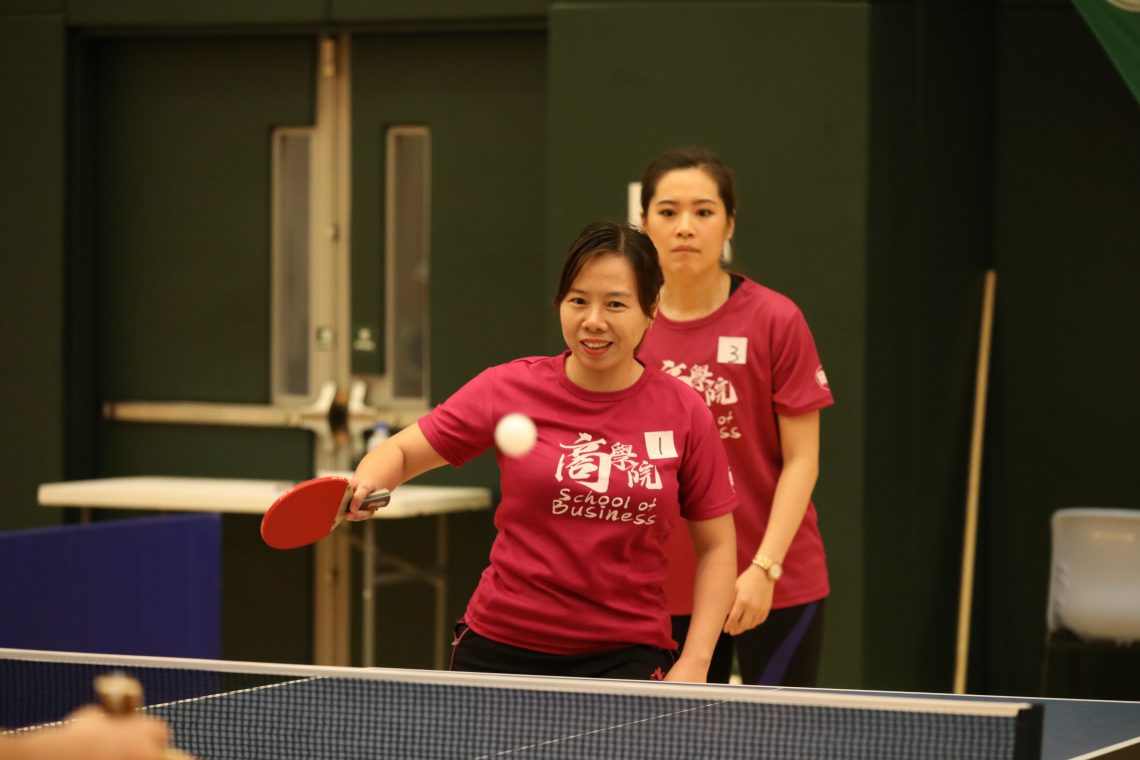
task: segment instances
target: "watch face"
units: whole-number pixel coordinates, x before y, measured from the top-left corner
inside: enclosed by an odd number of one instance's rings
[[[772,563],[772,565],[768,568],[767,572],[770,578],[774,581],[779,579],[782,575],[782,566],[776,563]]]

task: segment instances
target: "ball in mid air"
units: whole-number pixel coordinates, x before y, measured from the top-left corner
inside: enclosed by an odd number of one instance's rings
[[[497,446],[504,454],[514,457],[524,456],[532,450],[536,442],[537,432],[534,422],[524,414],[515,412],[504,415],[497,424],[494,433],[494,438]]]

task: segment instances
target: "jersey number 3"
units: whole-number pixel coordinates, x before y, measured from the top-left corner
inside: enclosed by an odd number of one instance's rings
[[[748,339],[745,337],[738,337],[720,336],[718,340],[717,362],[723,364],[745,364],[747,355],[747,345]]]

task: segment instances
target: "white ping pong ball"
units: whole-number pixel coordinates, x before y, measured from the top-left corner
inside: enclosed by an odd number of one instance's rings
[[[504,454],[514,457],[524,456],[532,450],[536,442],[537,432],[534,422],[527,416],[521,413],[509,413],[501,418],[494,431],[494,438],[497,446]]]

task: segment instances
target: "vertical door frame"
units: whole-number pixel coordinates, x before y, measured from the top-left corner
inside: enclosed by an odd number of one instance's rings
[[[350,327],[349,272],[351,189],[351,89],[348,34],[318,37],[316,110],[311,205],[311,315],[314,334],[313,371],[319,387],[335,386],[341,403],[346,403],[350,379]],[[347,665],[351,662],[350,603],[351,559],[349,533],[337,531],[314,546],[313,617],[314,662],[318,664]],[[314,472],[341,471],[351,468],[350,447],[329,441],[314,447]]]

